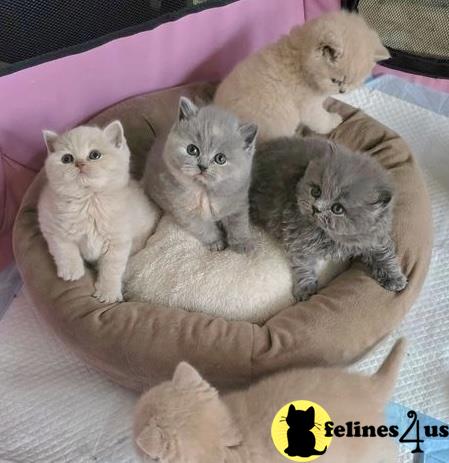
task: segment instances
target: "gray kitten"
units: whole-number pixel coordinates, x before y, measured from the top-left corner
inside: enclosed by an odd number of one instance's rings
[[[179,115],[166,140],[162,155],[160,153],[162,140],[158,140],[152,148],[147,161],[143,182],[146,193],[165,211],[171,213],[177,222],[211,250],[216,251],[224,250],[227,243],[231,249],[237,252],[250,252],[253,247],[249,225],[249,215],[248,194],[257,128],[255,124],[241,124],[237,118],[230,113],[214,106],[197,107],[187,98],[181,97],[179,105]]]
[[[317,291],[317,277],[314,269],[318,259],[345,259],[357,257],[367,265],[373,278],[387,290],[399,292],[406,287],[407,281],[400,268],[395,252],[395,246],[390,235],[392,225],[393,189],[387,173],[377,161],[367,155],[352,152],[345,147],[320,138],[280,138],[264,144],[258,150],[253,163],[253,180],[250,192],[251,215],[256,223],[261,225],[283,243],[289,257],[293,274],[293,295],[299,301],[306,300]]]

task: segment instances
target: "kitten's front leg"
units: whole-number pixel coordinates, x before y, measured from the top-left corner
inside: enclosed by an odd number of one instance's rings
[[[292,270],[293,284],[293,295],[296,301],[306,301],[318,291],[318,281],[315,269],[316,264],[316,260],[311,258],[305,258],[299,255],[297,250],[295,253],[292,249],[287,249]]]
[[[95,288],[94,297],[98,298],[101,302],[111,303],[123,300],[122,291],[122,279],[131,249],[131,241],[124,242],[111,242],[106,252],[100,256],[97,266],[98,270],[97,280],[95,284]]]
[[[58,277],[66,281],[75,281],[81,278],[85,272],[84,262],[82,258],[78,247],[75,243],[58,238],[57,237],[47,236],[47,241],[50,253],[53,257],[57,268],[57,273]]]
[[[399,292],[403,290],[407,285],[408,281],[401,269],[398,260],[396,256],[394,243],[391,240],[386,246],[366,252],[366,253],[361,256],[361,261],[367,265],[373,277],[381,286],[390,291]]]
[[[237,253],[248,254],[253,252],[256,247],[252,238],[249,223],[249,214],[248,207],[246,207],[239,212],[226,217],[221,221],[226,232],[227,236],[227,241],[230,248]]]
[[[307,126],[312,130],[319,134],[328,134],[337,127],[341,123],[343,119],[339,114],[335,113],[330,113],[322,107],[322,103],[314,102],[307,106],[304,110],[304,112],[301,116],[301,122]]]
[[[191,234],[212,251],[221,251],[225,249],[226,245],[222,230],[220,230],[216,223],[211,221],[204,221],[196,217],[182,218],[177,217],[178,221],[182,227],[186,229]]]

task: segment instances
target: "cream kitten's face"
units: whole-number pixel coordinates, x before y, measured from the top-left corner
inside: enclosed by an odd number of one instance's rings
[[[384,60],[390,57],[388,50],[383,46],[377,33],[368,26],[361,16],[353,13],[343,12],[333,12],[308,22],[303,27],[292,32],[292,38],[301,42],[302,54],[309,84],[325,95],[344,93],[359,87],[372,71],[377,61]]]
[[[122,124],[118,121],[114,121],[103,129],[95,127],[81,126],[60,135],[50,131],[44,131],[43,135],[47,146],[48,154],[45,167],[48,180],[53,189],[61,193],[74,194],[88,191],[103,191],[123,187],[129,180],[129,161],[130,153],[124,136]]]
[[[224,463],[225,453],[225,448],[239,445],[241,440],[240,435],[226,407],[219,397],[217,391],[206,382],[195,369],[186,363],[181,363],[176,369],[172,380],[155,387],[142,396],[137,405],[134,423],[134,435],[139,454],[144,462],[156,460],[161,463]]]

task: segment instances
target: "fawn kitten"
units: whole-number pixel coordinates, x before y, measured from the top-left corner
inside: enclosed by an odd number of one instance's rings
[[[293,276],[293,294],[297,301],[306,300],[317,291],[316,263],[321,259],[342,260],[358,257],[367,265],[373,278],[387,290],[399,292],[405,288],[407,280],[400,268],[391,236],[393,201],[393,189],[386,170],[374,159],[365,154],[354,153],[345,147],[320,138],[282,138],[265,143],[258,149],[253,166],[253,178],[250,194],[251,213],[253,220],[282,242],[289,258]]]
[[[146,193],[165,211],[172,214],[177,223],[189,232],[212,251],[222,251],[227,245],[236,252],[248,252],[252,250],[253,244],[249,227],[248,208],[248,192],[257,128],[254,124],[242,124],[231,114],[214,106],[197,107],[187,98],[181,97],[179,105],[179,115],[168,136],[161,156],[162,137],[154,144],[148,158],[144,175],[143,182]]]
[[[337,127],[342,120],[339,114],[327,112],[322,105],[328,96],[349,91],[361,85],[364,79],[369,75],[377,61],[389,58],[389,52],[382,44],[376,32],[368,27],[362,16],[344,11],[328,13],[294,28],[277,42],[266,47],[239,63],[217,88],[214,103],[233,112],[242,120],[255,122],[259,127],[259,141],[285,136],[292,136],[301,122],[317,133],[325,134]]]
[[[154,387],[142,396],[137,405],[134,417],[134,432],[136,447],[141,461],[167,463],[281,463],[288,460],[275,450],[270,434],[272,421],[279,409],[290,402],[301,400],[313,401],[326,409],[335,426],[358,421],[363,425],[378,427],[384,425],[384,408],[392,393],[404,350],[405,344],[400,339],[376,374],[369,376],[364,376],[336,368],[293,369],[273,374],[245,388],[219,396],[218,392],[191,366],[183,361],[178,365],[171,380]],[[397,459],[397,448],[389,438],[373,438],[335,437],[319,461],[325,463],[394,463]],[[325,423],[320,423],[322,430]]]
[[[142,248],[157,223],[158,213],[157,208],[149,202],[136,181],[130,179],[129,170],[130,152],[128,148],[121,123],[116,120],[102,129],[96,127],[80,126],[60,135],[50,131],[43,132],[48,152],[45,169],[48,182],[42,192],[38,205],[38,211],[40,227],[56,264],[58,276],[67,281],[79,280],[85,273],[84,261],[98,263],[98,273],[94,296],[103,302],[113,302],[122,300],[122,278],[130,253]]]

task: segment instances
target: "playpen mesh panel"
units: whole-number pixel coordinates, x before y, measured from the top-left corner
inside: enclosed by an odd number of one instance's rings
[[[444,78],[449,78],[449,0],[342,0],[342,6],[350,10],[357,10],[379,34],[383,42],[390,50],[392,58],[381,64],[385,66],[399,70],[431,77]]]
[[[373,27],[377,30],[388,47],[422,56],[444,58],[449,56],[449,0],[407,0],[359,0],[358,10]]]
[[[200,4],[217,3],[210,0],[0,0],[0,61],[3,65],[18,62],[54,51],[81,44],[89,41],[163,16],[178,11]]]

